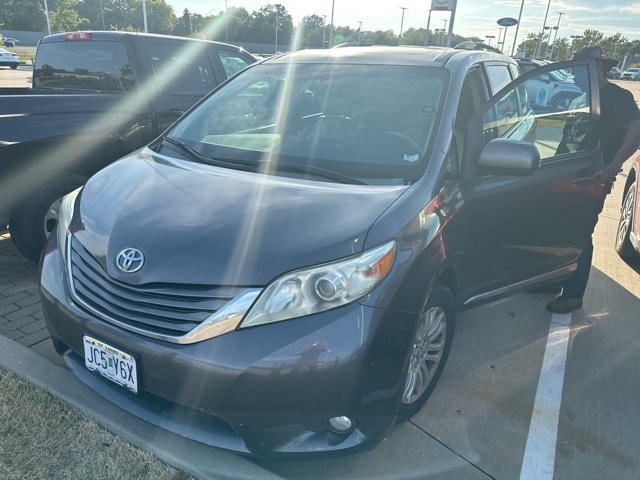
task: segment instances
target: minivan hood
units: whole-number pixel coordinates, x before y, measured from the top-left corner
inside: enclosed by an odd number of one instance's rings
[[[354,255],[363,250],[367,233],[374,222],[408,187],[404,186],[362,186],[319,182],[264,175],[202,165],[155,155],[148,148],[109,166],[91,178],[82,191],[79,209],[82,225],[71,224],[75,237],[103,266],[112,278],[132,284],[169,283],[210,285],[262,286],[285,272]],[[144,267],[136,273],[125,273],[116,268],[115,257],[125,247],[133,247],[143,252],[146,259]]]

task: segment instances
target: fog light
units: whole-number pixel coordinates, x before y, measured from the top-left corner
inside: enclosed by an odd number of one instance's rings
[[[328,419],[328,425],[330,429],[334,432],[343,434],[349,432],[352,428],[353,422],[349,417],[345,416],[340,416],[336,417]]]

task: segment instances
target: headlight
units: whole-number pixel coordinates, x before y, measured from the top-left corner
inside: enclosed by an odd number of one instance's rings
[[[57,234],[58,246],[66,263],[66,236],[73,216],[75,201],[82,187],[77,189],[64,196],[61,202],[59,211],[57,227]]]
[[[369,250],[355,257],[288,273],[278,278],[266,287],[253,306],[247,313],[239,327],[246,327],[275,322],[322,312],[351,302],[369,293],[390,272],[396,249],[396,242],[393,240]]]

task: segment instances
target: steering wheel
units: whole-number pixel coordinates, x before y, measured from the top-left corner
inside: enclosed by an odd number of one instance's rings
[[[390,135],[400,138],[409,144],[419,153],[421,157],[424,153],[421,147],[411,138],[407,135],[403,133],[394,131],[386,131],[383,133]]]

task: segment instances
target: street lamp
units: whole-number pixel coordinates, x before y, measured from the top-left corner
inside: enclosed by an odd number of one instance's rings
[[[563,14],[562,12],[558,12],[559,17],[558,20],[557,24],[554,28],[555,31],[553,43],[551,49],[550,56],[549,60],[553,60],[553,54],[556,41],[559,28],[560,21]]]
[[[488,39],[488,45],[491,46],[491,40],[496,37],[493,35],[488,35],[484,37]]]
[[[361,35],[362,21],[358,21],[359,25],[358,34],[358,44],[360,44],[361,39]]]
[[[405,11],[409,7],[399,7],[402,11],[401,23],[399,37],[402,37],[403,26]]]
[[[548,3],[544,19],[543,24],[537,46],[536,52],[534,56],[539,57],[542,44],[543,37],[549,10],[550,6],[551,0],[549,0]]]
[[[571,35],[570,37],[572,40],[571,45],[570,52],[567,52],[567,56],[566,54],[565,60],[568,59],[570,53],[573,53],[575,41],[580,39],[583,38],[582,36],[578,35]]]

